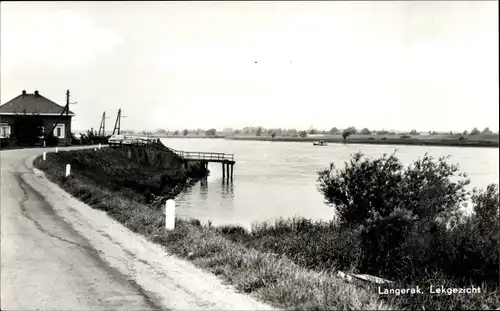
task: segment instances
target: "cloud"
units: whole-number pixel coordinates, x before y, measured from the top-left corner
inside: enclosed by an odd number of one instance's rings
[[[43,16],[26,25],[14,22],[2,24],[2,65],[13,65],[31,62],[38,64],[65,66],[84,66],[103,53],[107,52],[122,42],[120,36],[111,30],[97,26],[91,19],[70,10],[59,10]]]

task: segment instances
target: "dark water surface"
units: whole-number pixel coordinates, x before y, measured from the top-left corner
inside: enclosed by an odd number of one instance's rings
[[[490,183],[499,183],[499,148],[473,148],[417,146],[395,146],[348,144],[331,144],[321,147],[314,146],[310,143],[296,142],[276,142],[242,141],[218,139],[181,139],[163,138],[162,142],[168,146],[178,150],[235,153],[235,161],[233,182],[223,183],[221,164],[213,163],[209,165],[210,174],[207,183],[199,183],[187,192],[182,194],[176,199],[178,215],[196,218],[203,222],[211,220],[214,225],[227,224],[239,224],[248,228],[254,222],[270,220],[281,217],[303,216],[308,218],[328,220],[333,217],[333,210],[324,204],[322,195],[316,190],[317,170],[330,166],[329,162],[334,162],[337,167],[343,167],[345,161],[349,160],[351,154],[360,150],[368,157],[378,157],[386,153],[390,154],[397,148],[397,156],[404,164],[408,164],[427,153],[435,157],[451,155],[450,163],[459,163],[461,171],[467,173],[471,179],[471,187],[483,188]]]

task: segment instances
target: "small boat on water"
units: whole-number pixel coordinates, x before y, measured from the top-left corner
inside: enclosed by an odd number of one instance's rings
[[[317,142],[313,142],[313,145],[316,146],[327,146],[327,143],[321,140]]]

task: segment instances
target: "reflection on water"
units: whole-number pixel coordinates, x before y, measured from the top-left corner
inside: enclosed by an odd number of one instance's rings
[[[234,197],[234,186],[233,179],[226,178],[221,180],[221,199],[233,199]]]
[[[307,218],[328,220],[333,218],[334,211],[324,203],[323,198],[316,188],[317,171],[328,166],[332,162],[341,169],[352,153],[361,151],[368,157],[378,157],[385,153],[389,154],[398,149],[396,155],[406,166],[427,152],[435,158],[450,155],[449,163],[459,163],[461,171],[467,173],[471,179],[470,190],[474,187],[484,188],[490,183],[498,183],[499,175],[499,148],[473,148],[414,146],[399,146],[332,144],[319,148],[306,143],[239,141],[216,139],[161,139],[164,144],[178,150],[235,153],[235,162],[233,180],[223,179],[220,163],[209,163],[210,175],[196,186],[177,197],[179,216],[198,218],[202,223],[211,220],[214,225],[235,223],[248,227],[252,223],[284,217],[302,216]]]
[[[208,178],[205,178],[201,180],[199,184],[200,186],[200,192],[199,190],[200,196],[200,200],[206,200],[208,197]]]

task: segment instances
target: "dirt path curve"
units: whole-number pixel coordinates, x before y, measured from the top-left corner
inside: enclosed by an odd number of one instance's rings
[[[207,273],[182,260],[168,254],[163,247],[156,245],[133,233],[109,217],[102,211],[94,210],[69,195],[57,186],[46,179],[43,173],[33,168],[32,159],[44,151],[52,151],[48,148],[0,151],[1,176],[1,310],[10,310],[199,310],[269,310],[273,308],[248,296],[237,293],[230,287],[224,285],[213,275]]]

